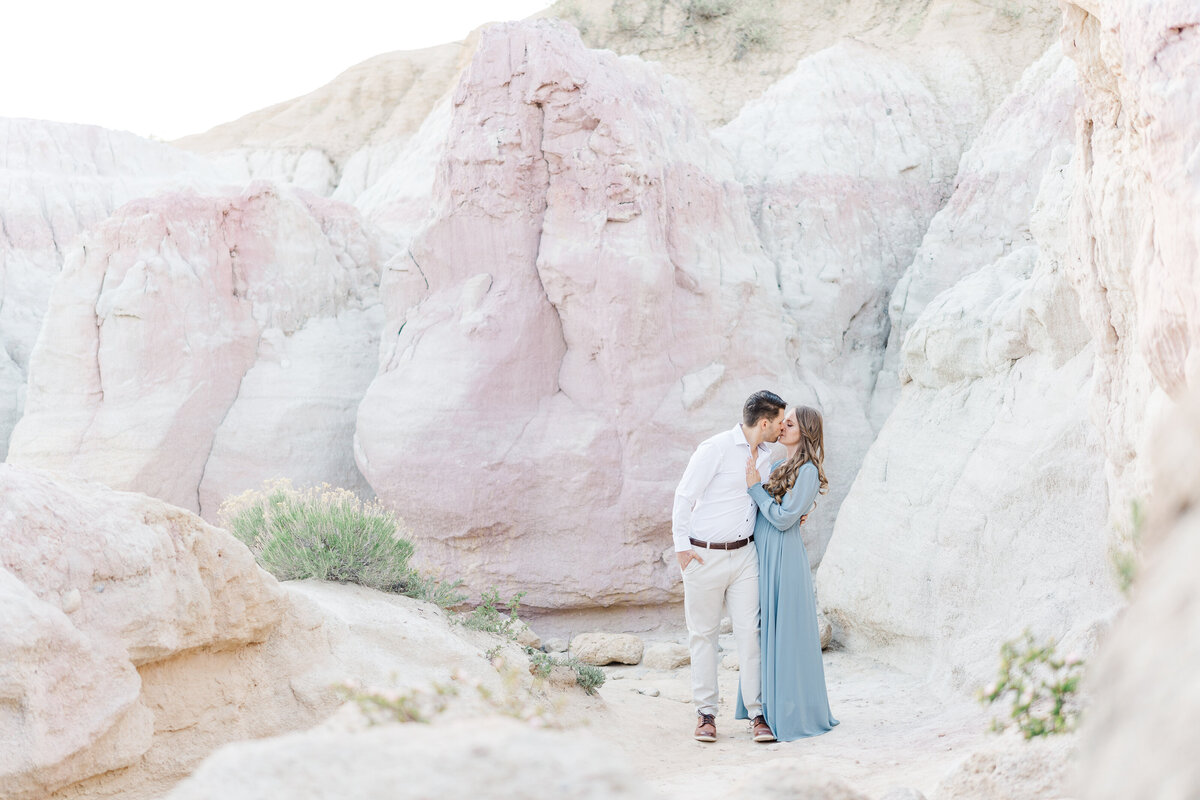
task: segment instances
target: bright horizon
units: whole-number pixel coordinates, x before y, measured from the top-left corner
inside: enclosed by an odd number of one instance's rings
[[[213,0],[189,14],[170,4],[140,0],[88,3],[77,0],[46,0],[38,4],[27,2],[6,9],[5,23],[0,29],[0,117],[23,117],[102,126],[167,140],[201,132],[254,111],[313,91],[354,65],[382,53],[423,48],[460,40],[486,22],[525,18],[551,4],[550,0],[442,0],[431,6],[410,1],[386,4],[364,0],[342,0],[335,16],[288,11],[294,7],[270,0]]]

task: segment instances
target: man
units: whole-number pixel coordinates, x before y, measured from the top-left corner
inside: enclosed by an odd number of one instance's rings
[[[752,453],[763,481],[769,477],[770,451],[766,444],[777,442],[783,428],[786,404],[777,394],[761,390],[746,400],[741,425],[703,441],[689,461],[675,494],[672,519],[674,547],[683,574],[686,624],[688,628],[694,702],[699,716],[694,737],[703,743],[716,741],[715,717],[718,703],[717,662],[718,636],[723,605],[729,609],[739,660],[739,678],[742,698],[752,720],[753,739],[759,742],[775,740],[761,712],[758,569],[756,548],[752,545],[757,506],[746,490],[747,465]]]

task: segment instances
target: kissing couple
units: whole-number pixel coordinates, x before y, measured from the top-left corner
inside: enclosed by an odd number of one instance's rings
[[[702,742],[716,742],[718,639],[723,607],[728,607],[739,660],[739,691],[735,719],[750,719],[754,742],[786,741],[818,735],[837,725],[828,703],[809,560],[800,532],[802,521],[828,486],[823,467],[823,424],[820,412],[808,407],[789,408],[777,394],[762,390],[750,396],[744,405],[741,423],[702,442],[692,456],[675,493],[672,517],[674,547],[683,576],[685,617],[689,635],[693,700],[699,717],[693,737]],[[786,457],[772,464],[769,444],[778,442],[786,447]]]

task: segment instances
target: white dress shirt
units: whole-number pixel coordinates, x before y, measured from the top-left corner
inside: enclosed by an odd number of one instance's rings
[[[730,542],[748,538],[754,531],[757,505],[748,493],[745,477],[751,447],[738,424],[732,430],[720,433],[702,442],[691,458],[675,493],[672,518],[672,530],[675,552],[694,549],[688,538],[713,543]],[[755,464],[763,481],[769,477],[771,448],[760,443]]]

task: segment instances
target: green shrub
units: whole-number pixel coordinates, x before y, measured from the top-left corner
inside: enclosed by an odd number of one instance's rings
[[[577,683],[589,694],[594,694],[596,690],[605,683],[606,677],[604,673],[600,668],[583,663],[573,658],[568,660],[568,666],[575,670]]]
[[[555,666],[565,666],[570,668],[576,673],[576,683],[589,694],[594,694],[596,689],[605,683],[606,675],[600,668],[585,664],[574,657],[566,658],[561,660],[541,651],[527,646],[525,651],[530,661],[531,672],[538,677],[544,678],[548,677]]]
[[[1066,732],[1074,729],[1078,725],[1079,711],[1078,689],[1084,662],[1077,656],[1057,657],[1053,642],[1037,644],[1031,632],[1026,630],[1021,638],[1003,643],[1001,647],[1001,663],[996,681],[978,692],[977,697],[985,706],[995,703],[1007,696],[1011,696],[1010,723],[993,719],[993,730],[1000,731],[1015,723],[1026,739]]]
[[[497,607],[501,603],[498,591],[494,586],[481,593],[480,604],[470,612],[461,616],[459,620],[465,627],[496,634],[510,638],[515,638],[515,626],[519,622],[518,615],[520,601],[526,593],[520,591],[509,600],[507,615]]]
[[[1130,521],[1127,529],[1119,532],[1117,543],[1110,552],[1110,556],[1118,586],[1123,594],[1128,594],[1136,577],[1138,568],[1140,544],[1145,523],[1145,511],[1141,501],[1134,499],[1130,505]]]
[[[226,501],[218,512],[222,524],[251,550],[259,564],[279,580],[312,579],[357,584],[384,591],[398,593],[448,606],[464,599],[456,591],[459,583],[444,584],[418,574],[408,565],[414,549],[410,541],[403,536],[403,521],[378,501],[364,502],[352,492],[323,485],[305,489],[294,488],[288,480],[277,480]]]

